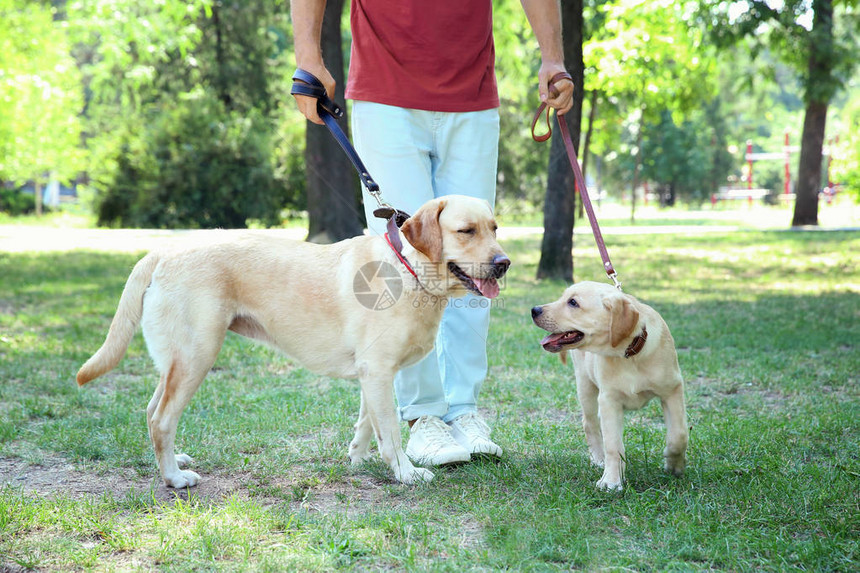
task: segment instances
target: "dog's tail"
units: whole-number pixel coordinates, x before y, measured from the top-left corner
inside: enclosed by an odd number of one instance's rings
[[[109,331],[103,344],[99,349],[79,370],[76,377],[78,385],[83,385],[113,369],[123,357],[132,339],[141,320],[144,294],[150,284],[154,270],[159,261],[159,257],[151,253],[146,256],[136,264],[127,281],[118,304],[117,310],[110,326]]]

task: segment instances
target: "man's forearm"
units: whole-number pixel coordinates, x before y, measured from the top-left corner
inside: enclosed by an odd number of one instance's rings
[[[291,16],[293,27],[295,51],[297,66],[301,68],[315,68],[323,63],[320,44],[323,19],[327,0],[291,0]]]
[[[560,64],[564,62],[560,8],[559,0],[520,0],[540,48],[542,61],[546,63],[550,62]]]

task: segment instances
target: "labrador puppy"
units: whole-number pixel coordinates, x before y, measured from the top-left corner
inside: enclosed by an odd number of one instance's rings
[[[495,239],[497,225],[488,202],[455,194],[426,202],[399,230],[384,236],[361,236],[330,245],[319,245],[242,231],[214,231],[211,240],[150,253],[138,262],[127,281],[104,344],[76,375],[81,386],[117,366],[139,324],[161,379],[146,410],[149,433],[165,485],[176,488],[196,485],[200,478],[195,472],[179,468],[193,460],[173,450],[179,417],[212,366],[229,330],[286,352],[310,370],[329,376],[359,379],[361,391],[360,411],[348,454],[354,465],[368,458],[371,437],[375,435],[381,456],[399,481],[408,484],[433,479],[431,471],[414,467],[402,450],[400,428],[393,397],[393,378],[397,371],[420,360],[432,350],[447,297],[459,297],[470,291],[492,298],[499,294],[498,280],[511,263]]]
[[[586,281],[571,285],[557,301],[532,308],[531,312],[535,324],[551,333],[540,342],[545,350],[556,353],[572,352],[576,374],[578,396],[583,412],[583,424],[592,462],[605,470],[596,487],[605,490],[623,490],[625,455],[623,440],[623,411],[640,409],[655,396],[661,400],[667,431],[667,443],[664,452],[664,470],[677,476],[682,475],[686,465],[685,455],[688,439],[683,380],[680,371],[673,339],[664,320],[654,309],[608,284]]]

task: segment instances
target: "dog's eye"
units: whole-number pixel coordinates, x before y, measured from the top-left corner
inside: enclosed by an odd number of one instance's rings
[[[458,230],[458,233],[466,234],[470,235],[474,235],[476,231],[475,232],[475,228],[469,227],[471,228],[467,228]]]
[[[568,304],[570,307],[577,308],[580,306],[574,298],[570,298],[572,299],[569,299]]]

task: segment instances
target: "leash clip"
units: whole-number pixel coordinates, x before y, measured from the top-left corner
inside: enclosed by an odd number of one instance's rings
[[[370,178],[369,174],[364,173],[368,179],[375,187],[374,189],[368,188],[369,193],[376,201],[379,208],[390,209],[394,210],[394,208],[381,197],[381,192],[375,182]]]

